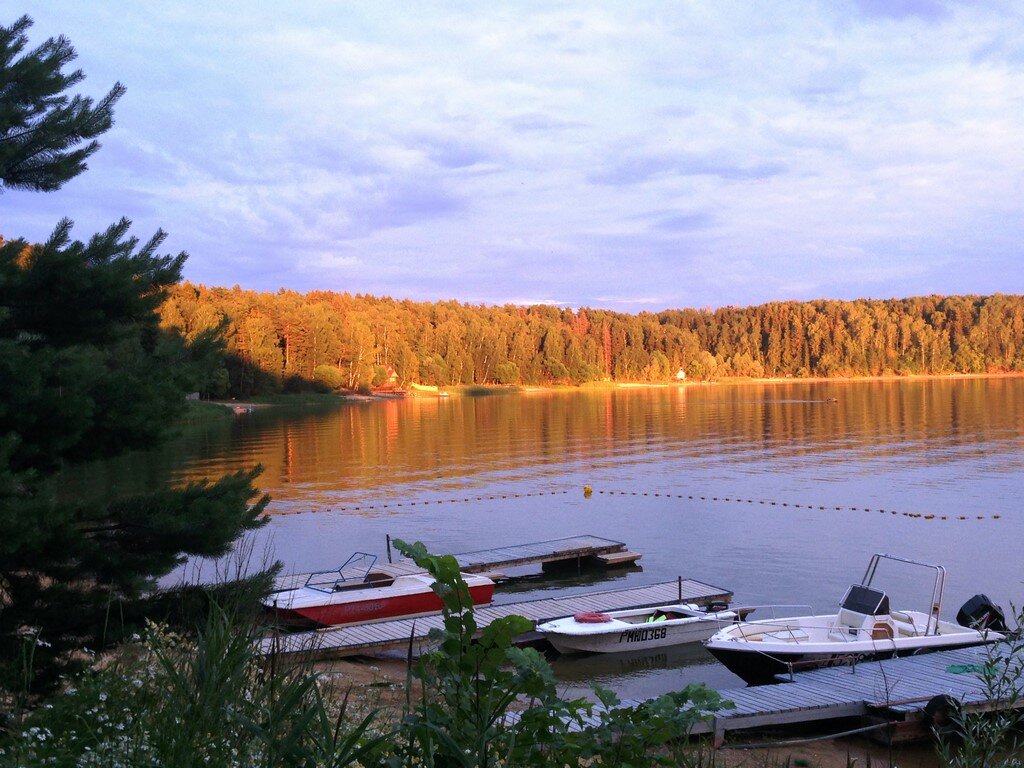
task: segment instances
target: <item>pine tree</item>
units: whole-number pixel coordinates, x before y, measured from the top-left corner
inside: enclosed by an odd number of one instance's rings
[[[65,93],[85,77],[79,69],[65,74],[62,69],[76,58],[76,52],[66,37],[50,38],[36,49],[23,54],[28,41],[25,33],[33,23],[29,16],[24,16],[9,27],[0,27],[0,188],[53,191],[86,169],[86,159],[100,147],[96,137],[112,127],[113,106],[126,90],[119,82],[94,106],[92,99],[78,95],[70,97]]]
[[[63,220],[46,243],[32,245],[20,239],[0,243],[0,532],[0,686],[24,691],[43,687],[76,658],[75,648],[102,649],[136,629],[158,580],[190,555],[213,557],[225,554],[242,532],[261,526],[266,499],[252,487],[256,470],[181,489],[157,488],[133,498],[60,500],[53,485],[61,467],[101,459],[153,445],[184,408],[184,396],[208,375],[211,353],[220,348],[212,333],[201,334],[189,341],[160,325],[157,310],[168,289],[180,281],[185,254],[159,255],[163,232],[143,244],[129,235],[126,219],[84,242],[71,240],[71,221]],[[34,80],[20,73],[25,64],[8,56],[0,62],[0,83],[19,82],[21,104],[66,104],[53,84],[77,82],[78,76],[37,79],[34,91],[25,84]],[[83,167],[72,152],[48,167],[23,163],[13,177],[32,189],[61,183]],[[45,44],[40,62],[66,61],[74,52],[63,39]],[[50,147],[36,147],[34,157],[57,158],[68,143],[59,136]],[[24,18],[1,35],[18,40],[29,22]],[[108,98],[102,123],[110,123]]]

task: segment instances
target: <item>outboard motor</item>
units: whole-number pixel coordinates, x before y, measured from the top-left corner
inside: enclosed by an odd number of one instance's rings
[[[994,604],[985,594],[978,594],[969,599],[961,608],[956,617],[957,623],[963,626],[981,630],[990,629],[1000,633],[1008,631],[1004,614],[1001,608]]]

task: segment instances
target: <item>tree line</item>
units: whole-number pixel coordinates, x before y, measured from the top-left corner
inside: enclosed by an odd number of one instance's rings
[[[192,340],[217,329],[224,335],[228,356],[203,387],[206,394],[244,396],[316,384],[331,389],[366,389],[383,381],[391,370],[402,384],[455,385],[582,383],[605,380],[651,382],[668,381],[682,374],[693,381],[727,377],[824,377],[1006,372],[1024,370],[1024,295],[934,296],[881,300],[774,302],[756,306],[672,310],[634,315],[599,309],[543,306],[483,306],[450,301],[422,302],[319,290],[305,294],[284,290],[272,293],[185,283],[173,287],[161,309],[162,324]]]

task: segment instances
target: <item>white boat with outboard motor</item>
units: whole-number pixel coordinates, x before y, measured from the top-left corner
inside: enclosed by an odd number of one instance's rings
[[[535,629],[561,653],[608,653],[644,650],[704,641],[720,628],[741,618],[741,613],[735,610],[728,610],[726,604],[716,604],[704,609],[697,605],[688,603],[602,613],[585,612],[539,624]]]
[[[732,672],[751,684],[774,683],[778,675],[815,667],[852,663],[858,660],[884,658],[979,645],[1002,639],[1006,626],[1002,611],[983,595],[977,595],[964,604],[957,616],[957,623],[941,620],[940,614],[945,575],[944,567],[887,554],[874,554],[861,582],[848,587],[837,613],[739,622],[719,630],[706,641],[705,647]],[[888,595],[874,584],[877,568],[882,561],[892,561],[931,570],[934,577],[929,610],[891,610]]]

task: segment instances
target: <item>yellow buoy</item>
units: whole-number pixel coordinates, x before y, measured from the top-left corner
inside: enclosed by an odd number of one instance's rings
[[[592,487],[589,485],[585,485],[583,489],[585,498],[590,498],[592,495]]]

